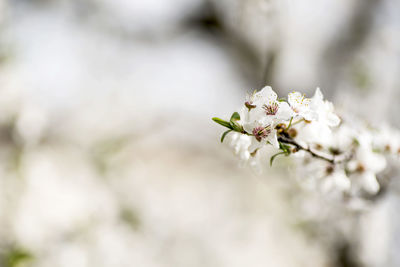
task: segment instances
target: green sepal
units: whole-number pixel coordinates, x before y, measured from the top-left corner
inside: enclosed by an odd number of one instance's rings
[[[278,153],[277,153],[272,156],[271,155],[270,162],[270,166],[272,166],[272,164],[275,158],[280,155],[284,154],[287,155],[286,152],[280,152]]]
[[[212,120],[217,123],[221,125],[230,129],[233,129],[233,127],[232,127],[230,122],[226,121],[216,117],[213,117]]]
[[[237,132],[244,133],[244,131],[243,126],[240,125],[235,122],[231,121],[230,123],[231,129],[232,129]]]
[[[283,152],[284,153],[287,155],[289,155],[291,153],[290,146],[282,143],[280,141],[279,143],[279,147]]]
[[[353,138],[353,145],[358,146],[360,146],[360,143],[357,138]]]
[[[234,112],[231,117],[230,120],[230,122],[234,122],[240,120],[240,116],[238,112]]]
[[[221,144],[223,142],[227,134],[231,132],[232,131],[234,130],[228,130],[224,132],[221,137]]]

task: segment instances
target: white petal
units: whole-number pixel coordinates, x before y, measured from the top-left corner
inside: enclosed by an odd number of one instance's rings
[[[371,172],[367,172],[362,175],[362,177],[363,181],[362,181],[364,189],[368,192],[372,194],[377,193],[380,187],[378,182],[377,182],[375,174]]]
[[[381,171],[385,168],[387,164],[386,160],[384,156],[380,154],[378,154],[372,151],[371,148],[360,148],[357,152],[359,159],[367,169],[377,173]]]
[[[279,108],[277,113],[276,116],[278,120],[288,120],[293,116],[295,115],[293,111],[289,106],[288,103],[284,102],[279,102]]]
[[[277,100],[277,95],[270,86],[267,86],[263,88],[260,92],[260,94],[262,94],[267,100],[268,103],[270,101],[273,102]]]
[[[265,144],[265,142],[263,141],[257,141],[255,137],[252,137],[252,142],[248,149],[250,153],[252,153],[256,150],[264,146]]]
[[[249,113],[248,114],[247,121],[248,123],[262,120],[266,115],[265,114],[265,110],[260,107],[256,106],[258,107],[251,109]]]
[[[326,117],[327,122],[326,120],[327,125],[331,127],[335,127],[338,126],[341,120],[340,119],[336,114],[332,113],[328,113]]]
[[[243,126],[244,129],[247,133],[252,134],[254,127],[255,129],[258,125],[258,122],[254,121],[252,122],[244,123]]]
[[[350,189],[351,185],[350,181],[347,176],[343,173],[334,173],[332,176],[332,178],[334,181],[337,187],[341,189],[342,190],[346,191]]]
[[[274,130],[267,138],[267,139],[275,148],[279,148],[279,144],[277,138],[276,131]]]
[[[257,92],[254,96],[254,104],[258,106],[262,107],[263,104],[275,102],[277,98],[277,94],[274,92],[270,86],[265,86],[261,91]]]
[[[323,95],[319,87],[317,88],[316,89],[316,90],[314,94],[313,99],[322,101],[323,99]]]
[[[304,119],[308,120],[309,121],[313,121],[318,120],[318,113],[310,109],[307,109],[305,110],[299,114],[304,117]]]
[[[288,94],[288,101],[290,105],[290,106],[294,107],[298,106],[301,101],[303,97],[304,96],[300,94],[302,93],[297,92],[293,92]]]

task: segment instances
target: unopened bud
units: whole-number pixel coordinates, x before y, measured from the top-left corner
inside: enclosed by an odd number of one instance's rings
[[[330,147],[329,150],[332,155],[337,155],[341,154],[341,152],[338,148]]]
[[[291,138],[295,138],[297,135],[297,130],[293,128],[290,128],[288,131],[288,133]]]
[[[329,165],[326,169],[326,173],[329,175],[333,173],[334,169],[335,168],[331,165]]]
[[[249,111],[257,106],[255,105],[250,101],[246,101],[245,104],[245,105],[248,109]]]
[[[316,144],[315,147],[316,150],[322,150],[323,148],[324,147],[320,144]]]
[[[279,124],[275,126],[275,129],[279,130],[280,129],[285,129],[286,127],[287,126],[283,123],[279,123]]]

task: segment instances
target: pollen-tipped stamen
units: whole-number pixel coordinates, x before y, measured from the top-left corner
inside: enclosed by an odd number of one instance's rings
[[[252,132],[254,137],[255,137],[258,142],[262,141],[262,139],[266,138],[271,132],[271,128],[269,125],[266,127],[261,127],[263,126],[255,127]]]
[[[266,115],[275,115],[277,112],[279,108],[278,104],[275,102],[272,103],[268,105],[264,105],[263,107],[266,112]]]

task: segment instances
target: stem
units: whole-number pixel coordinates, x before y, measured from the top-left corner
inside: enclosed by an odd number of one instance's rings
[[[279,136],[278,139],[279,142],[287,144],[292,145],[299,150],[302,150],[307,152],[313,156],[314,157],[328,162],[332,164],[339,163],[344,161],[347,159],[344,159],[336,161],[335,157],[331,158],[326,157],[322,155],[316,153],[309,148],[304,147],[302,146],[292,139],[284,136]],[[288,126],[292,126],[302,121],[304,121],[304,119],[302,119],[294,123],[292,123],[292,118]],[[232,129],[234,131],[251,136],[255,136],[252,134],[250,134],[244,131],[242,132]]]
[[[287,128],[288,129],[291,127],[293,119],[293,117],[291,117],[289,124]]]
[[[291,124],[291,126],[295,125],[303,121],[305,121],[304,117],[303,119],[301,119]],[[289,127],[288,126],[288,128],[289,128]]]
[[[309,153],[314,157],[324,160],[332,164],[336,163],[334,158],[328,158],[318,154],[314,152],[309,148],[306,148],[298,144],[298,143],[291,139],[280,136],[278,139],[279,142],[292,145],[296,147],[297,149],[302,150],[303,150]]]

